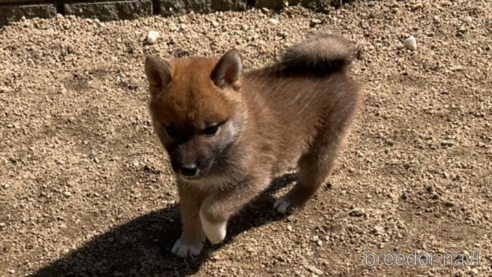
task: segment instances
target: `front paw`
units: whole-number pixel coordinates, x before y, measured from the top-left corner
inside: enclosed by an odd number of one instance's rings
[[[203,230],[206,236],[212,244],[217,244],[223,241],[226,235],[226,225],[227,221],[226,221],[219,223],[213,223],[208,220],[203,214],[204,213],[200,212],[200,218]]]
[[[176,255],[182,258],[188,258],[186,257],[196,256],[200,254],[203,247],[203,243],[200,241],[193,243],[186,242],[182,237],[175,242],[171,252]]]

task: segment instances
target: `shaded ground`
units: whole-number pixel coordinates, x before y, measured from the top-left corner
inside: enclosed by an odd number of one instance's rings
[[[257,10],[244,12],[163,18],[155,17],[128,22],[99,23],[94,21],[60,17],[52,20],[27,20],[0,30],[0,276],[391,276],[490,276],[492,269],[492,49],[492,2],[486,0],[468,1],[435,0],[421,3],[388,1],[357,3],[322,15],[295,7],[278,14]],[[219,55],[234,46],[243,52],[247,69],[272,62],[288,46],[300,40],[309,32],[329,29],[340,32],[357,43],[360,54],[352,71],[363,86],[364,105],[335,173],[303,212],[287,218],[276,215],[272,208],[274,199],[287,190],[294,177],[285,176],[235,218],[229,226],[229,241],[220,247],[208,248],[200,258],[183,261],[170,255],[170,250],[180,231],[176,192],[166,158],[151,129],[146,107],[147,85],[143,72],[144,54],[158,54],[166,58],[193,55]],[[410,254],[417,250],[421,253],[479,253],[479,266],[365,266],[365,250],[371,253]],[[156,45],[146,45],[143,40],[150,29],[159,31],[162,37]],[[401,41],[412,34],[418,42],[418,52],[406,50]]]

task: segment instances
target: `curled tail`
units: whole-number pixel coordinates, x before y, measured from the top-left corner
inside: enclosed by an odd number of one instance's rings
[[[355,49],[350,41],[340,36],[325,34],[319,34],[306,40],[287,49],[283,56],[281,62],[284,72],[288,74],[310,74],[320,76],[326,75],[335,72],[345,70],[352,62],[355,57]]]

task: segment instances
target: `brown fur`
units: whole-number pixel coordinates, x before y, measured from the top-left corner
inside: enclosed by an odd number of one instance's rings
[[[229,52],[220,59],[210,58],[197,58],[177,59],[167,62],[155,57],[146,57],[146,71],[150,84],[151,98],[149,106],[155,130],[168,153],[176,173],[181,206],[183,233],[178,243],[196,246],[199,250],[205,237],[202,228],[203,220],[213,223],[224,223],[243,206],[268,186],[273,176],[281,172],[291,165],[297,163],[298,182],[284,198],[289,202],[289,212],[303,207],[332,171],[337,154],[351,124],[358,106],[358,86],[348,77],[347,68],[353,58],[353,52],[346,40],[337,37],[319,36],[288,49],[283,61],[265,68],[243,73],[239,54],[234,50]],[[181,168],[194,163],[198,165],[197,176],[187,177],[180,174]],[[204,136],[204,128],[221,122],[216,135]],[[166,131],[166,126],[172,126],[177,135],[173,138]],[[172,250],[182,256],[197,254],[184,251]],[[202,222],[199,214],[203,214]]]

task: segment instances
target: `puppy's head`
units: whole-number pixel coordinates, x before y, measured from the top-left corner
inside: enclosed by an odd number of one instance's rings
[[[206,177],[213,167],[215,162],[237,138],[241,131],[244,123],[244,111],[241,104],[241,84],[242,63],[239,53],[235,50],[231,50],[219,59],[200,58],[176,59],[169,62],[156,57],[148,56],[145,62],[145,71],[150,87],[150,97],[149,108],[153,123],[154,129],[168,153],[171,161],[172,167],[178,177],[191,180]]]

